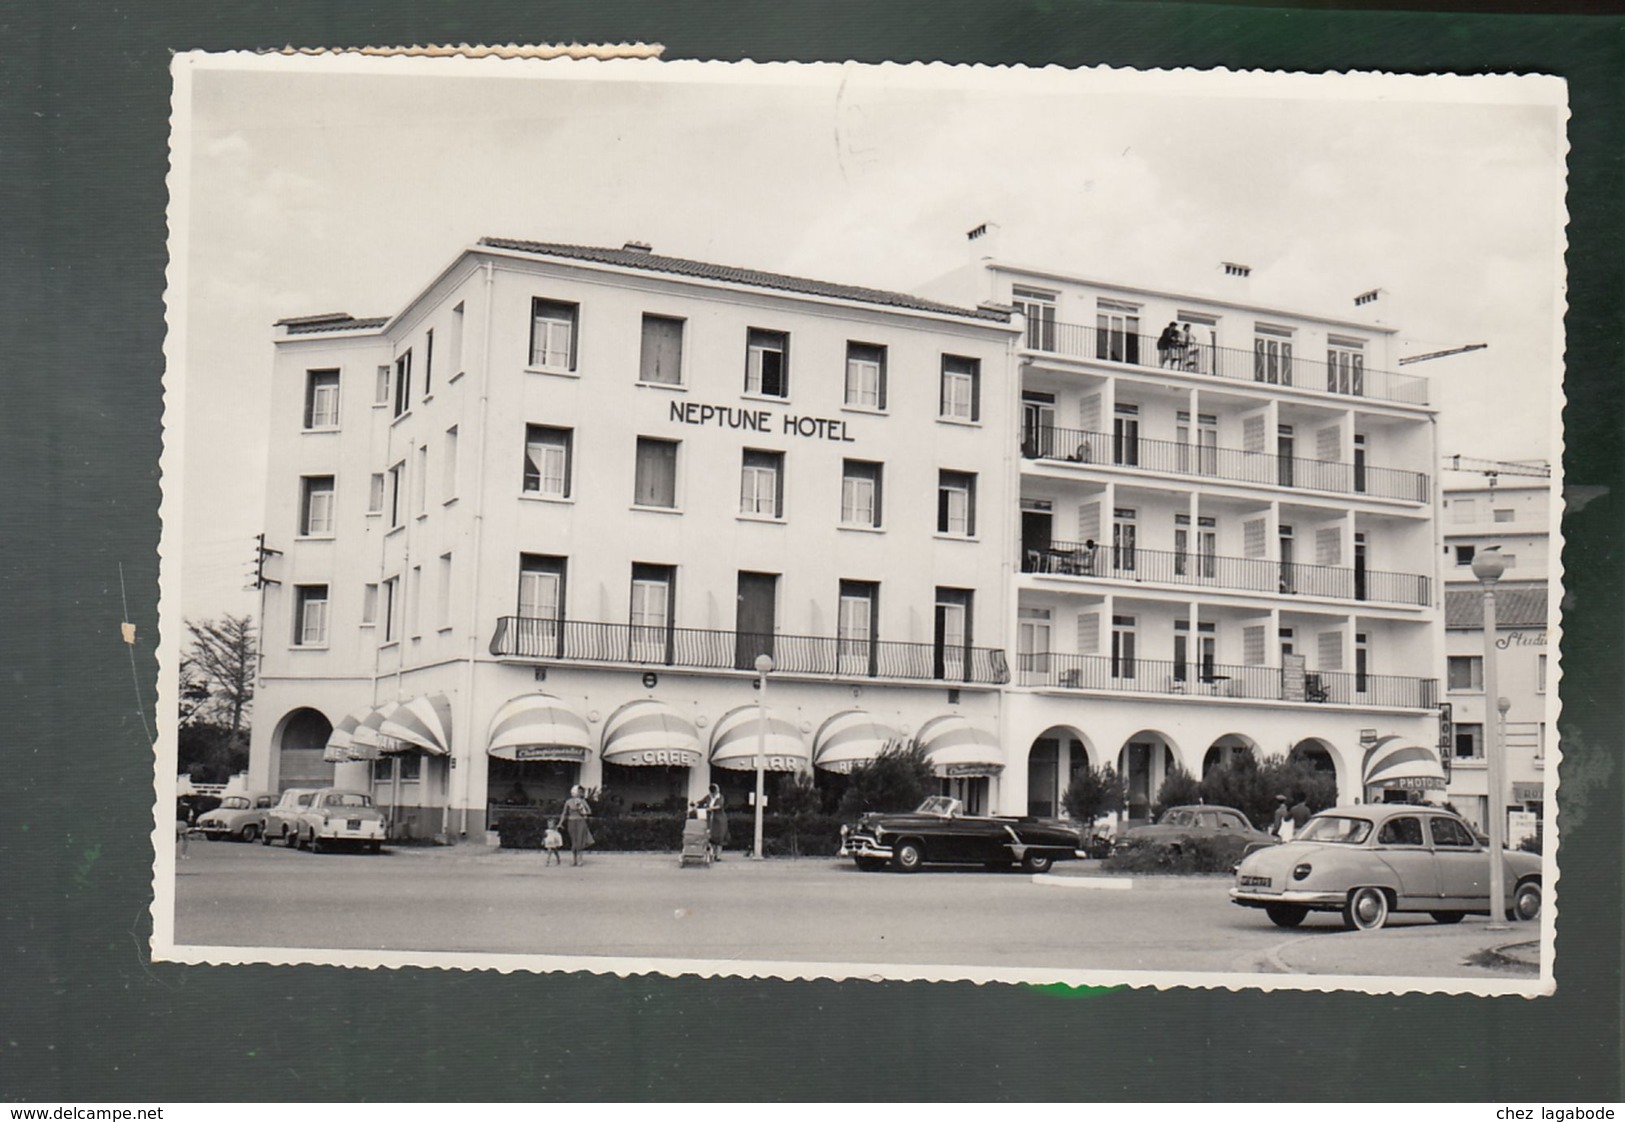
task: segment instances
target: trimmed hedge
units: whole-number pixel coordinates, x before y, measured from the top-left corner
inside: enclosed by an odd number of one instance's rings
[[[680,852],[684,819],[667,815],[628,814],[595,816],[590,824],[595,850],[611,852],[659,852],[674,853]],[[769,856],[833,856],[839,847],[840,818],[826,815],[804,815],[788,816],[768,814],[764,818],[764,852]],[[549,816],[535,811],[496,810],[491,828],[498,833],[502,849],[541,849]],[[737,854],[748,851],[753,841],[754,821],[750,814],[729,815],[729,839],[724,851]]]
[[[1230,873],[1240,861],[1250,844],[1244,839],[1236,837],[1184,837],[1179,839],[1177,852],[1169,843],[1131,840],[1104,862],[1107,870],[1140,873],[1186,874]]]

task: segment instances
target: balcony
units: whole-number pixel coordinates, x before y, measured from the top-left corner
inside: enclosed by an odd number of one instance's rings
[[[1053,542],[1046,548],[1025,548],[1022,558],[1022,572],[1141,582],[1149,582],[1232,591],[1314,597],[1426,607],[1431,601],[1431,578],[1421,575],[1275,561],[1270,559],[1224,557],[1211,554],[1091,545],[1087,543]]]
[[[1278,667],[1186,663],[1145,659],[1121,659],[1108,656],[1031,653],[1018,655],[1019,685],[1043,688],[1160,695],[1176,697],[1241,699],[1302,704],[1327,704],[1409,709],[1434,707],[1437,690],[1437,680],[1336,671],[1314,671],[1292,676]]]
[[[775,660],[775,673],[846,680],[936,681],[951,684],[997,685],[1009,682],[1008,666],[1002,649],[872,640],[859,640],[564,620],[500,617],[489,648],[492,656],[556,662],[721,671],[754,671],[755,657],[766,652]]]
[[[1197,344],[1159,353],[1156,336],[1131,334],[1111,329],[1041,320],[1029,320],[1024,343],[1028,350],[1071,358],[1108,362],[1251,383],[1282,386],[1413,405],[1428,405],[1428,390],[1426,378],[1365,368],[1361,356],[1350,354],[1350,362],[1319,362],[1295,355],[1284,340],[1261,340],[1253,350]]]
[[[1431,482],[1426,474],[1396,469],[1310,459],[1152,439],[1118,437],[1113,434],[1040,425],[1025,427],[1020,448],[1024,458],[1104,465],[1194,477],[1428,503]]]

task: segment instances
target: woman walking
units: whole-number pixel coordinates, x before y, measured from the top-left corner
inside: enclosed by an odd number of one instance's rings
[[[718,784],[712,783],[710,787],[704,803],[708,811],[708,824],[710,840],[716,860],[721,860],[723,849],[728,840],[728,822],[725,810],[725,801]]]
[[[579,785],[572,788],[570,798],[564,803],[562,819],[573,855],[573,865],[581,867],[583,851],[594,843],[588,824],[592,811],[585,797],[585,789]]]

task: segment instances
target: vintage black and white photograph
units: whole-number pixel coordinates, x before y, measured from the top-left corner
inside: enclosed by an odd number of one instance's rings
[[[153,942],[156,958],[188,962],[1526,994],[1551,993],[1556,923],[1566,88],[1555,78],[510,59],[179,54],[174,65],[164,476],[159,806]]]

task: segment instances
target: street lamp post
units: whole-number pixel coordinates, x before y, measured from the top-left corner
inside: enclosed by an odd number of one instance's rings
[[[1505,849],[1504,747],[1501,724],[1490,710],[1499,698],[1496,638],[1497,623],[1494,587],[1505,571],[1505,563],[1499,554],[1499,545],[1477,552],[1472,564],[1472,571],[1483,587],[1484,664],[1483,681],[1485,694],[1484,721],[1489,727],[1486,747],[1487,777],[1487,827],[1490,855],[1490,901],[1489,930],[1505,930]]]
[[[754,666],[758,676],[759,702],[757,748],[755,759],[756,782],[755,793],[754,836],[752,858],[756,860],[765,860],[763,830],[765,793],[764,788],[764,773],[766,757],[767,719],[766,697],[767,691],[767,676],[774,668],[774,661],[770,655],[764,653],[757,656]]]

